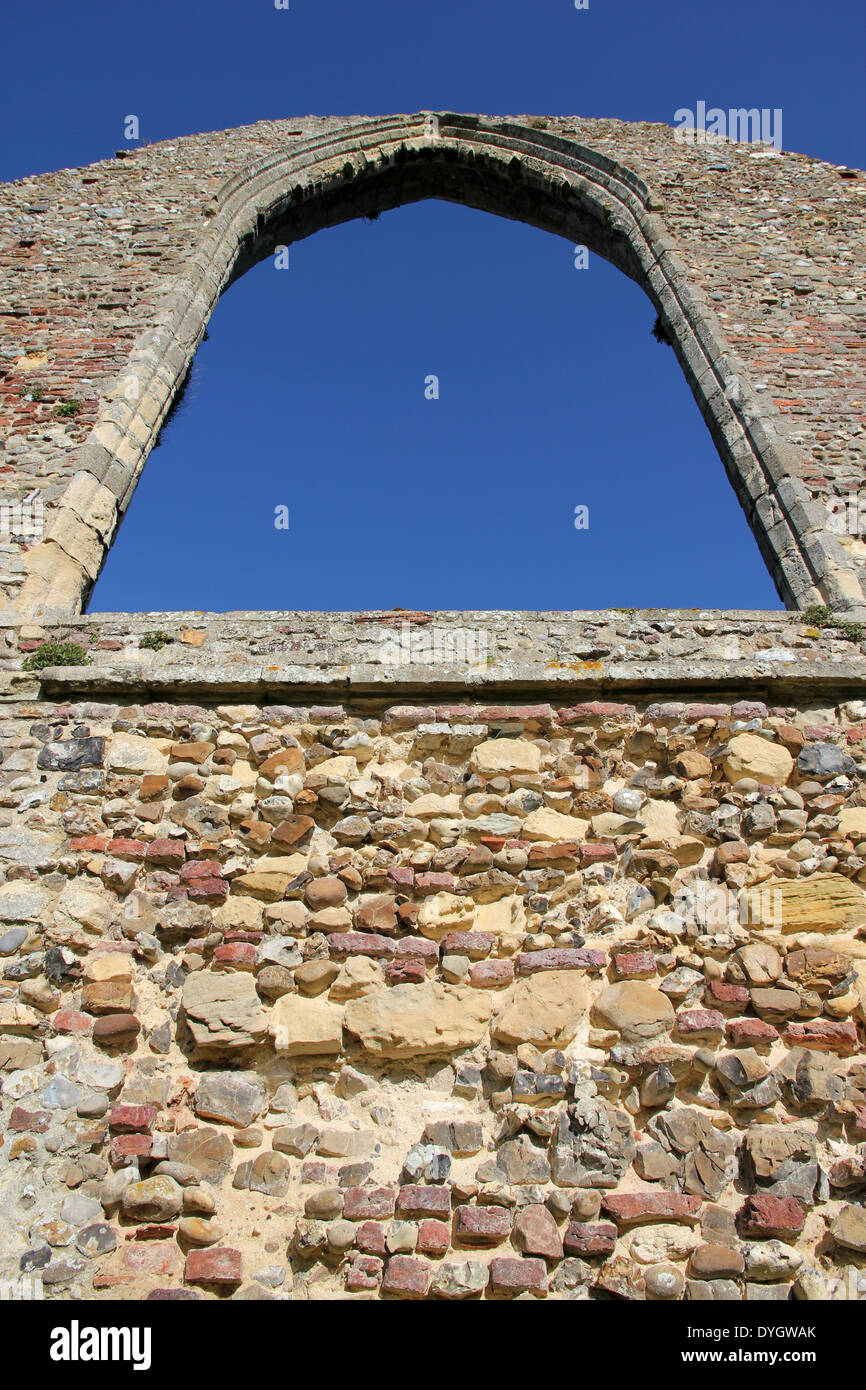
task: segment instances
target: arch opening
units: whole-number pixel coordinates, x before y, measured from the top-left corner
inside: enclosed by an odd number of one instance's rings
[[[195,376],[178,416],[151,459],[89,610],[299,610],[590,609],[617,606],[775,607],[768,576],[670,350],[652,341],[653,309],[635,283],[592,254],[588,271],[574,268],[573,246],[526,225],[437,199],[411,203],[366,225],[356,218],[292,248],[290,269],[266,255],[223,295],[195,364]],[[425,399],[427,373],[441,377],[441,398]],[[159,527],[166,552],[155,566],[151,538]],[[276,531],[275,503],[284,505],[287,524]]]

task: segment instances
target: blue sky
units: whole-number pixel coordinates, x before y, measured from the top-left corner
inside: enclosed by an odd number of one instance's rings
[[[672,352],[651,338],[654,311],[639,289],[597,257],[577,272],[568,243],[527,227],[436,201],[326,231],[294,247],[288,272],[264,262],[225,293],[197,358],[187,398],[151,458],[91,604],[95,609],[439,607],[778,606],[778,599]],[[137,113],[145,142],[287,115],[437,110],[576,114],[672,122],[677,108],[697,105],[782,107],[785,146],[835,162],[863,166],[862,3],[740,0],[713,7],[598,0],[577,12],[571,0],[293,0],[287,12],[267,0],[150,0],[146,7],[92,0],[86,5],[17,6],[4,12],[5,71],[1,100],[0,179],[108,157],[123,141],[123,117]],[[424,400],[424,378],[439,375],[440,400]],[[7,59],[28,45],[38,54],[38,66]],[[573,528],[577,505],[589,506],[589,530]],[[276,506],[289,508],[289,530],[272,525]]]

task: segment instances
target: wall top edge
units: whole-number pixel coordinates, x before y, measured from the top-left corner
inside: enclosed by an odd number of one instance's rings
[[[135,622],[155,617],[226,622],[251,619],[260,622],[318,619],[339,620],[353,622],[387,619],[397,622],[402,618],[412,619],[422,617],[445,621],[466,617],[589,620],[609,620],[626,616],[645,620],[712,619],[719,621],[749,619],[756,621],[779,623],[803,621],[802,612],[779,609],[648,608],[623,606],[594,609],[442,609],[298,610],[186,610],[96,611],[72,618],[68,621],[82,624],[114,621]]]
[[[387,620],[394,622],[422,618],[445,622],[474,617],[489,619],[565,619],[571,621],[613,621],[625,618],[650,621],[711,620],[720,622],[749,620],[762,623],[780,624],[803,623],[805,614],[800,610],[772,609],[739,609],[696,607],[611,607],[591,609],[438,609],[302,610],[284,609],[262,610],[165,610],[161,609],[96,611],[53,619],[47,610],[43,621],[62,621],[67,625],[83,626],[108,623],[141,624],[157,618],[188,622],[205,620],[222,624],[250,620],[263,623],[291,621],[299,623],[316,620],[355,622]],[[0,628],[19,624],[12,608],[0,614]],[[34,622],[33,617],[20,621]]]
[[[356,131],[359,139],[403,140],[423,137],[425,121],[431,116],[458,127],[451,135],[471,136],[472,132],[502,132],[510,128],[523,130],[542,146],[546,137],[592,140],[634,132],[646,138],[668,138],[675,127],[673,122],[630,120],[611,115],[590,116],[564,112],[526,113],[480,113],[456,112],[451,109],[420,108],[415,112],[288,115],[263,119],[240,126],[185,131],[158,141],[129,145],[119,152],[123,159],[140,162],[170,160],[189,152],[240,141],[253,142],[266,138],[285,139],[289,154],[342,135],[350,136]],[[783,149],[775,153],[784,162],[800,162],[832,168],[841,167],[797,151]],[[48,170],[11,180],[0,187],[25,186],[65,170]],[[117,155],[73,167],[67,172],[113,165]],[[720,141],[726,153],[742,151],[744,158],[751,152],[735,139]]]

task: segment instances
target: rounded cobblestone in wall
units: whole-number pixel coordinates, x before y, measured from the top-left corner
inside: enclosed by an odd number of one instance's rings
[[[857,1298],[851,1261],[865,1246],[856,1195],[866,1178],[866,847],[857,813],[866,797],[862,701],[805,696],[772,705],[744,685],[741,700],[669,690],[661,702],[632,685],[627,699],[488,704],[464,691],[463,701],[352,706],[133,700],[109,695],[9,696],[3,706],[0,799],[15,823],[0,826],[0,889],[9,921],[0,938],[0,1157],[3,1228],[0,1279],[38,1268],[45,1248],[75,1246],[85,1258],[49,1273],[45,1295],[96,1299],[203,1290],[206,1297],[260,1297],[267,1290],[313,1298],[691,1298],[754,1299],[766,1288],[810,1301]],[[771,749],[800,747],[783,780],[731,775],[725,752],[744,724]],[[248,832],[268,821],[274,799],[305,806],[311,831],[288,851]],[[539,799],[581,830],[543,842],[525,830]],[[67,767],[57,751],[87,739],[98,768]],[[123,754],[132,738],[169,767],[163,778]],[[227,784],[219,754],[229,748],[257,774]],[[297,751],[293,781],[278,794],[276,746]],[[490,742],[511,746],[486,778],[472,752]],[[202,785],[193,798],[175,795],[192,749]],[[479,829],[479,796],[485,815],[514,822],[507,835]],[[412,814],[421,799],[448,801],[448,817]],[[626,791],[635,799],[626,817],[611,810]],[[315,907],[314,883],[339,905]],[[366,748],[363,768],[344,748]]]

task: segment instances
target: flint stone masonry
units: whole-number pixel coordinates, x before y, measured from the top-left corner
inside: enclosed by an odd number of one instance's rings
[[[855,1297],[849,1268],[866,1247],[860,1214],[866,1171],[866,680],[859,550],[827,530],[823,503],[858,486],[863,464],[863,370],[853,344],[862,316],[862,179],[854,172],[748,146],[680,147],[667,127],[562,119],[443,117],[433,139],[423,116],[285,121],[181,140],[0,189],[0,416],[8,497],[39,487],[50,514],[44,541],[5,543],[0,667],[0,1280],[43,1268],[48,1299],[722,1299]],[[81,615],[80,610],[222,287],[275,247],[342,220],[432,195],[535,222],[607,256],[649,290],[787,604],[847,610],[848,627],[816,626],[805,612],[162,613]],[[24,668],[46,643],[83,648],[85,664]],[[71,396],[83,404],[74,421],[57,420],[51,402]]]
[[[563,117],[535,118],[419,113],[399,116],[300,118],[187,137],[122,152],[114,160],[19,180],[0,188],[0,430],[5,503],[20,503],[37,488],[47,511],[44,539],[9,538],[0,585],[10,621],[69,618],[81,610],[222,290],[258,260],[324,227],[427,197],[444,198],[542,227],[609,259],[645,289],[674,348],[784,602],[794,609],[822,602],[836,610],[864,608],[862,540],[831,523],[828,508],[858,492],[866,459],[863,426],[866,374],[861,333],[866,304],[863,258],[866,182],[859,172],[747,143],[683,144],[668,126]],[[80,408],[71,419],[58,416],[56,406],[71,400]]]
[[[743,681],[738,690],[610,685],[602,694],[538,677],[517,700],[466,684],[446,697],[389,685],[325,702],[287,690],[269,703],[208,690],[203,665],[195,701],[171,690],[171,662],[155,663],[162,699],[99,690],[100,664],[67,675],[60,700],[35,675],[7,673],[0,703],[0,902],[0,1279],[47,1267],[46,1298],[333,1298],[752,1299],[780,1290],[806,1300],[855,1298],[848,1268],[864,1249],[860,1200],[866,1176],[866,841],[857,810],[866,807],[865,705],[840,676],[853,668],[839,650],[839,685]],[[770,751],[792,753],[770,782],[742,774],[727,754],[745,731]],[[103,786],[43,751],[76,741],[99,747]],[[547,842],[534,836],[540,810],[581,830]],[[263,833],[298,813],[311,825],[288,846]],[[196,766],[194,794],[175,771]]]

